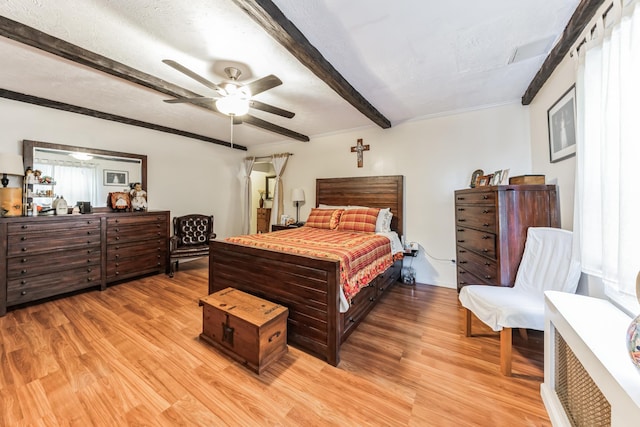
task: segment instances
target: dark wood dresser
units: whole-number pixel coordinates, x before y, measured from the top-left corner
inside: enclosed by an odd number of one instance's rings
[[[257,208],[257,233],[266,233],[270,231],[270,224],[271,208]]]
[[[76,215],[0,218],[0,304],[0,315],[6,314],[7,307],[35,302],[42,299],[90,288],[103,290],[110,283],[151,273],[165,273],[168,266],[169,211],[137,213],[100,213]]]
[[[457,260],[457,289],[469,284],[477,284],[501,286],[513,286],[520,261],[523,253],[527,230],[530,226],[560,227],[560,215],[557,189],[555,185],[506,185],[502,186],[489,186],[455,191],[456,254]]]

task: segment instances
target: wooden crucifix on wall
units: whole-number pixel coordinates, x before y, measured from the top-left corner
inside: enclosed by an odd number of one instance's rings
[[[371,147],[367,144],[368,145],[363,145],[363,141],[362,139],[358,139],[357,141],[357,145],[351,147],[351,152],[356,152],[357,154],[357,167],[361,168],[362,166],[363,168],[363,152],[365,151],[369,151]]]

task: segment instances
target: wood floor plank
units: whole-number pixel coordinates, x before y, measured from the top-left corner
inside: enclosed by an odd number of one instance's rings
[[[513,378],[499,374],[499,335],[473,318],[473,337],[464,337],[464,315],[455,290],[423,285],[393,287],[343,345],[340,364],[336,368],[291,346],[288,353],[259,376],[199,339],[202,328],[202,310],[197,301],[207,293],[208,260],[204,258],[181,264],[173,279],[159,274],[113,286],[104,291],[92,291],[12,311],[0,319],[0,425],[51,426],[61,425],[104,426],[146,425],[150,426],[273,425],[293,426],[362,425],[409,426],[551,426],[538,391],[543,377],[543,333],[530,332],[526,342],[518,333],[513,336]]]

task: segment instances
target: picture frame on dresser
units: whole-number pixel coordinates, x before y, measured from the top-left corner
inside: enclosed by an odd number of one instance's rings
[[[550,163],[554,163],[576,155],[576,94],[575,85],[572,85],[547,111],[548,120]]]

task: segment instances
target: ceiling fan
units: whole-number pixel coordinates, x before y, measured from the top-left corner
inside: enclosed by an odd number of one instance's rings
[[[173,60],[166,59],[161,61],[216,92],[215,96],[209,97],[179,98],[166,100],[163,102],[172,103],[190,103],[230,116],[233,124],[245,123],[301,141],[309,141],[309,137],[248,114],[249,109],[259,110],[287,118],[293,118],[295,113],[283,109],[254,99],[252,97],[265,91],[281,85],[282,81],[274,75],[267,76],[246,84],[238,82],[241,72],[238,68],[228,67],[224,69],[229,81],[218,84],[212,82]]]

